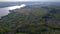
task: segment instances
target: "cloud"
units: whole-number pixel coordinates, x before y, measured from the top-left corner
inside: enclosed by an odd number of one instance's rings
[[[60,1],[60,0],[0,0],[1,1]]]

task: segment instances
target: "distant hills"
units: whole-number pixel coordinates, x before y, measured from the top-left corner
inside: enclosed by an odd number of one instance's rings
[[[40,4],[53,4],[51,5],[55,4],[53,5],[60,4],[60,2],[0,2],[0,8],[4,7],[13,6],[23,4],[31,5]]]

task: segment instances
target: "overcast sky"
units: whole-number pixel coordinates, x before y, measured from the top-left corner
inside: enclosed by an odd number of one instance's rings
[[[51,1],[60,2],[60,0],[0,0],[0,2],[9,1]]]

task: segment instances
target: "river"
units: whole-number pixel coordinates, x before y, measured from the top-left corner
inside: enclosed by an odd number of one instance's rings
[[[0,17],[3,16],[7,15],[11,12],[8,11],[11,10],[22,8],[26,6],[25,4],[21,4],[20,6],[12,6],[8,7],[0,8]]]

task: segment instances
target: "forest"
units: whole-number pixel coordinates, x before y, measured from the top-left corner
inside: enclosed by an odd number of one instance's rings
[[[27,6],[21,9],[11,10],[10,12],[12,13],[7,14],[9,15],[3,16],[0,20],[0,34],[60,34],[60,9],[56,9],[59,7],[55,6],[46,6],[48,7],[44,6],[45,7],[36,6],[32,5],[34,6]]]

